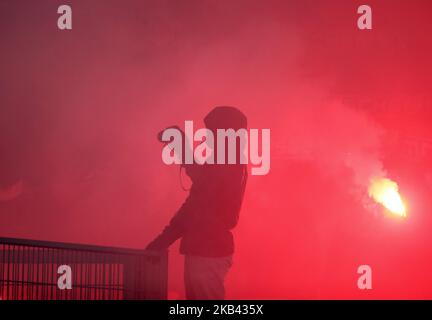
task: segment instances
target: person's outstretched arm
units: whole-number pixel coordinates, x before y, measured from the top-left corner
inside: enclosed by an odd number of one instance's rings
[[[190,194],[183,204],[171,220],[169,224],[165,227],[161,234],[154,239],[146,248],[146,250],[156,251],[165,250],[173,243],[182,236],[190,218],[192,203]]]

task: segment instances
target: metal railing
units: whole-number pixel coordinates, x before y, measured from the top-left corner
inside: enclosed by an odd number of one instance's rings
[[[0,238],[0,300],[104,300],[167,299],[167,268],[168,252],[154,253],[141,250],[105,247],[88,245],[6,238]]]

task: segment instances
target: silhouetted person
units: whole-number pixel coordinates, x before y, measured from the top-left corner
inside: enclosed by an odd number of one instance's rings
[[[237,224],[247,179],[247,166],[239,163],[240,144],[237,140],[237,164],[216,164],[217,154],[217,129],[234,129],[247,128],[247,119],[244,114],[234,107],[215,107],[204,119],[205,126],[212,131],[214,136],[214,148],[215,164],[203,164],[183,165],[192,182],[190,192],[188,197],[161,234],[148,245],[147,250],[163,250],[168,248],[172,243],[181,237],[180,253],[185,255],[184,272],[186,299],[225,299],[224,279],[232,264],[232,257],[234,250],[233,236],[231,231]],[[228,155],[227,140],[225,146],[226,163]]]

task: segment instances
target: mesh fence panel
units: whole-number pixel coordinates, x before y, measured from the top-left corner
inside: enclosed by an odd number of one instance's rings
[[[159,253],[151,253],[138,250],[39,241],[4,238],[0,238],[0,299],[7,300],[106,300],[139,299],[166,299],[167,291],[167,252]],[[71,288],[66,286],[66,279],[70,279]]]

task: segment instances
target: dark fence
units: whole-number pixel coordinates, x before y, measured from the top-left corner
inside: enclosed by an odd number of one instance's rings
[[[154,299],[167,299],[167,252],[159,253],[153,253],[140,250],[105,247],[31,240],[4,238],[0,238],[0,300],[89,300]]]

